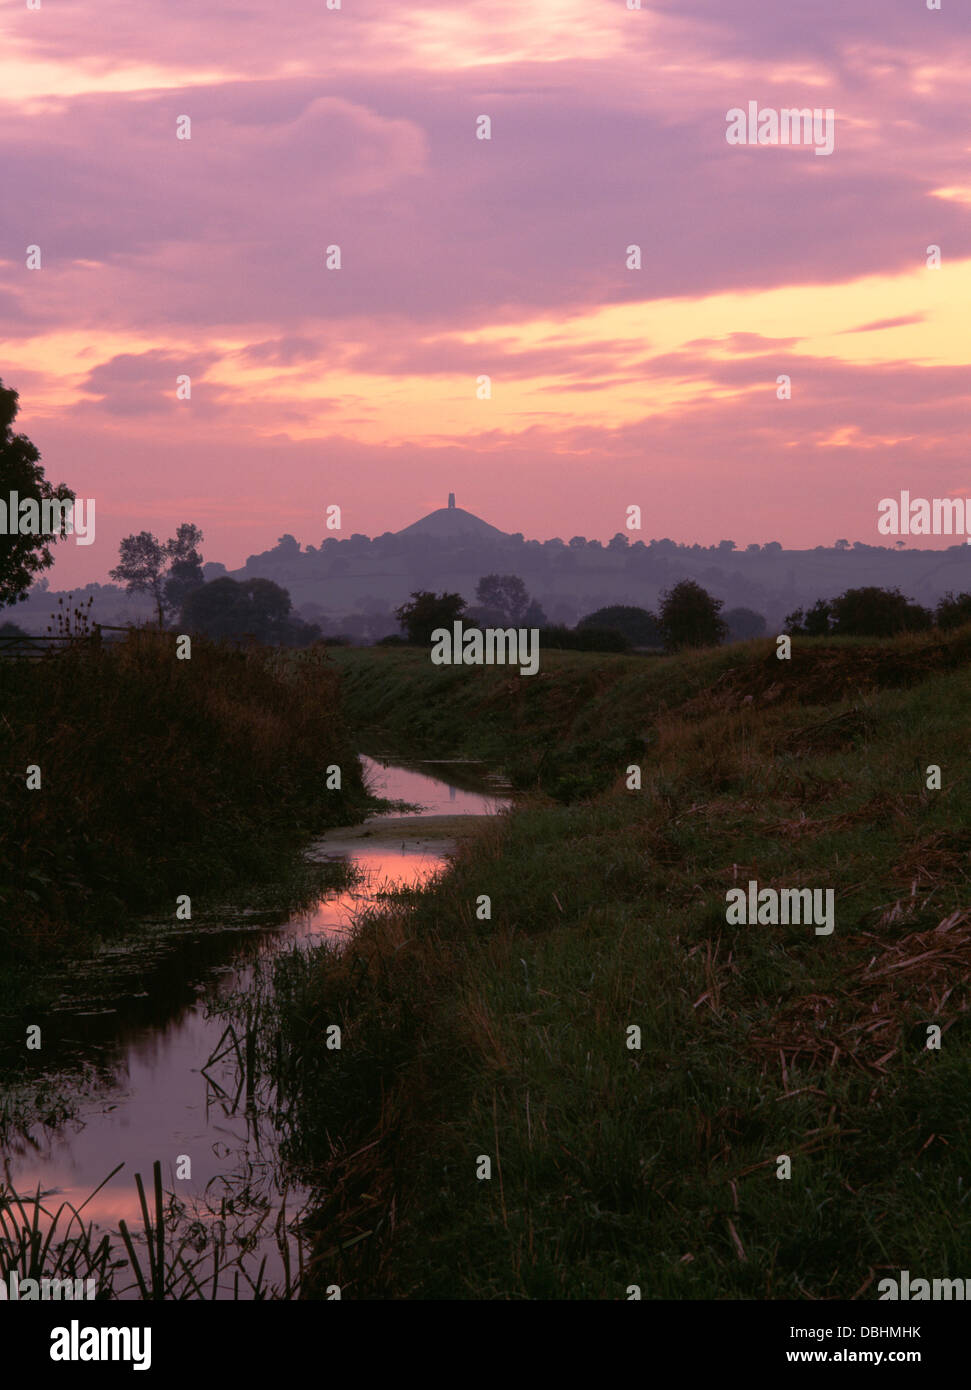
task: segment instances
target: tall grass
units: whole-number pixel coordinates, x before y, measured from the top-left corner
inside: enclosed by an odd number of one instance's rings
[[[566,804],[607,790],[620,766],[646,758],[653,761],[660,716],[677,710],[688,720],[757,700],[761,708],[777,704],[825,704],[868,691],[911,686],[935,671],[957,670],[971,661],[971,627],[948,632],[934,631],[881,641],[853,638],[797,641],[798,656],[791,664],[778,661],[774,638],[666,657],[541,651],[539,674],[524,677],[504,666],[478,668],[433,666],[425,649],[334,649],[334,666],[341,676],[342,707],[348,722],[362,732],[379,732],[414,751],[475,756],[503,765],[518,788],[538,790]]]
[[[489,824],[431,889],[366,915],[351,948],[279,963],[276,1001],[264,1018],[266,1056],[276,1053],[295,1106],[295,1145],[318,1174],[316,1287],[336,1281],[361,1298],[623,1298],[632,1283],[648,1298],[872,1298],[882,1271],[963,1277],[971,1244],[971,1047],[971,778],[968,763],[971,631],[891,642],[798,642],[787,666],[767,643],[650,662],[567,655],[530,694],[491,671],[450,671],[440,685],[406,653],[346,654],[351,708],[364,710],[370,667],[376,717],[389,716],[399,686],[455,732],[453,750],[485,747],[476,711],[493,711],[496,727],[564,740],[575,758],[595,723],[615,741],[644,738],[643,789],[626,789],[626,760],[608,752],[603,793],[559,806],[540,794]],[[831,887],[836,891],[836,932],[818,939],[810,926],[728,926],[725,890],[752,877],[762,886]],[[336,1021],[344,1032],[340,1053],[321,1049],[322,1027]],[[942,790],[926,789],[927,765],[941,765]],[[927,1049],[930,1024],[942,1028],[941,1050]],[[491,921],[476,918],[479,896],[491,898]],[[492,1178],[476,1178],[479,1155],[490,1157]],[[781,1155],[791,1159],[792,1178],[777,1178]],[[630,1026],[641,1029],[640,1049],[627,1047]]]
[[[302,835],[362,817],[367,802],[358,766],[340,716],[338,680],[323,649],[299,654],[259,648],[243,651],[194,639],[191,660],[177,660],[174,635],[143,629],[112,645],[79,644],[40,662],[0,662],[0,967],[24,975],[57,954],[124,926],[130,912],[155,905],[176,894],[208,891],[275,868]],[[326,768],[333,763],[342,767],[342,789],[326,790]],[[27,767],[40,767],[42,788],[27,790]]]
[[[134,1174],[143,1225],[140,1232],[132,1232],[124,1219],[118,1222],[118,1233],[96,1231],[94,1221],[85,1225],[82,1214],[88,1204],[124,1166],[120,1163],[78,1208],[64,1202],[53,1210],[44,1204],[40,1192],[27,1200],[0,1183],[0,1280],[7,1284],[14,1271],[20,1284],[27,1280],[83,1280],[85,1298],[91,1280],[97,1301],[136,1297],[143,1301],[291,1298],[298,1292],[302,1266],[292,1272],[285,1254],[285,1279],[282,1288],[268,1286],[264,1277],[265,1255],[253,1277],[248,1244],[234,1239],[226,1203],[205,1222],[185,1220],[185,1207],[163,1191],[160,1161],[153,1164],[153,1184],[150,1202],[140,1173]],[[277,1224],[286,1225],[285,1201]],[[280,1241],[284,1250],[289,1250],[284,1232]]]

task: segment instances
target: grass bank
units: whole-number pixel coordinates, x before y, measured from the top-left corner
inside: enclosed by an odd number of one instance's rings
[[[932,672],[962,669],[971,659],[971,628],[948,633],[932,632],[884,642],[852,638],[796,643],[799,657],[791,662],[778,661],[774,638],[671,657],[543,651],[539,673],[526,678],[507,667],[436,667],[420,648],[336,648],[331,655],[341,678],[343,711],[362,736],[384,736],[411,750],[438,756],[473,756],[504,767],[515,785],[567,802],[607,789],[619,766],[653,754],[662,717],[680,709],[686,716],[755,703],[762,711],[782,705],[812,706],[922,682]]]
[[[296,655],[272,649],[241,651],[195,639],[190,660],[177,660],[174,636],[140,629],[115,646],[84,644],[36,663],[0,661],[0,967],[7,997],[41,991],[44,972],[56,958],[87,949],[127,927],[132,913],[156,907],[179,894],[204,894],[275,872],[308,834],[361,818],[368,803],[357,760],[340,715],[338,679],[324,650]],[[326,768],[336,763],[342,770],[342,789],[326,790]],[[39,769],[40,787],[29,788],[28,768]]]
[[[541,676],[520,679],[494,669],[433,669],[419,652],[340,653],[351,719],[439,736],[436,750],[493,756],[505,746],[543,789],[552,758],[561,805],[538,793],[459,849],[452,870],[430,889],[370,915],[346,954],[288,958],[277,964],[277,1000],[265,1017],[264,1055],[297,1105],[292,1151],[321,1180],[317,1288],[339,1282],[349,1297],[624,1299],[631,1284],[646,1298],[873,1298],[883,1273],[966,1277],[971,1209],[971,1024],[971,785],[967,755],[971,698],[971,630],[885,642],[796,640],[788,663],[766,642],[661,660],[566,654],[544,662]],[[810,925],[728,925],[726,891],[753,878],[762,887],[834,888],[836,931],[820,938]],[[641,790],[626,787],[627,746],[643,742]],[[327,1024],[342,1025],[340,1051],[320,1046]],[[941,789],[927,789],[928,766],[941,766]],[[584,777],[603,790],[580,800]]]

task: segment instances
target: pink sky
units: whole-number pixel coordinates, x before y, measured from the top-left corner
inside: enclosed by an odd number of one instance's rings
[[[163,0],[62,0],[35,10],[8,6],[0,78],[6,195],[0,204],[0,378],[21,393],[20,427],[40,448],[48,478],[97,501],[97,543],[59,545],[52,586],[106,578],[122,535],[148,528],[164,538],[183,520],[204,528],[204,555],[234,567],[287,532],[319,544],[328,503],[341,504],[345,535],[397,530],[456,493],[459,504],[501,528],[534,537],[613,536],[632,502],[643,507],[643,539],[777,541],[799,549],[844,537],[878,543],[876,502],[905,488],[927,497],[971,494],[967,441],[971,344],[971,18],[959,0],[865,0],[769,5],[757,0],[666,0],[629,12],[624,0],[361,3]],[[727,144],[725,113],[754,99],[763,107],[834,108],[835,151]],[[326,269],[325,247],[340,244],[343,268]],[[629,244],[642,246],[642,270],[625,268]],[[178,375],[191,376],[192,400],[176,400]],[[792,400],[776,399],[778,375],[792,377]],[[41,246],[42,270],[26,269],[27,246]],[[480,114],[492,118],[492,140],[475,139]],[[492,377],[492,399],[475,398],[480,375]],[[941,246],[942,268],[927,269],[928,246]],[[191,117],[191,141],[175,138],[182,115]]]

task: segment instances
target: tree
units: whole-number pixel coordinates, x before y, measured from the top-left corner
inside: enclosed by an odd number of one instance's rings
[[[476,588],[476,599],[488,616],[490,626],[519,626],[530,602],[530,598],[523,580],[515,575],[490,574],[480,578]]]
[[[13,433],[11,428],[19,409],[19,393],[0,382],[0,500],[7,509],[11,493],[17,493],[20,500],[30,499],[40,504],[44,501],[66,503],[75,501],[75,494],[63,483],[55,487],[45,478],[38,450],[25,435]],[[56,531],[45,534],[12,534],[14,518],[8,517],[6,527],[0,528],[0,607],[26,600],[28,591],[36,575],[54,563],[50,547],[66,534],[66,517]]]
[[[202,582],[202,559],[196,548],[203,541],[203,533],[192,524],[182,523],[175,536],[163,544],[148,530],[123,538],[119,545],[120,563],[110,571],[110,578],[125,584],[128,593],[146,592],[151,595],[156,606],[159,628],[163,627],[166,610],[173,611],[182,604],[189,590]],[[167,581],[169,577],[174,581],[170,598]]]
[[[832,630],[839,635],[872,636],[891,636],[900,632],[925,630],[932,626],[933,618],[929,610],[909,600],[896,589],[891,590],[870,586],[849,590],[832,601]]]
[[[291,615],[291,599],[288,591],[272,581],[264,578],[236,581],[226,576],[192,588],[185,599],[181,616],[182,625],[190,632],[202,633],[214,639],[251,637],[266,644],[304,646],[320,637],[320,628]]]
[[[547,622],[547,617],[541,605],[528,594],[523,580],[517,576],[492,574],[479,579],[476,591],[477,606],[468,610],[467,616],[483,627],[543,627]]]
[[[766,630],[766,618],[761,614],[746,607],[736,607],[724,613],[723,618],[728,630],[728,640],[733,641],[751,640],[763,636]]]
[[[939,600],[935,613],[936,621],[939,628],[946,630],[955,628],[971,622],[971,593],[964,592],[956,596],[949,591]]]
[[[818,636],[827,635],[831,630],[831,603],[819,598],[807,612],[799,608],[785,618],[785,631],[791,635]]]
[[[687,647],[717,646],[724,638],[728,629],[719,614],[724,602],[711,596],[693,580],[684,580],[662,595],[659,616],[665,647],[672,651]]]
[[[806,614],[800,608],[786,618],[786,630],[794,635],[817,636],[830,634],[848,636],[892,636],[902,632],[927,630],[933,623],[933,615],[928,609],[907,599],[898,589],[890,590],[872,586],[848,590],[830,601],[819,599]]]
[[[841,551],[845,551],[849,549],[849,543],[847,539],[844,538],[835,540],[834,547],[835,549]]]
[[[449,627],[456,621],[461,619],[466,608],[466,602],[460,594],[444,592],[438,596],[431,591],[412,591],[411,596],[412,602],[405,604],[394,610],[394,616],[407,633],[409,642],[418,645],[430,645],[432,638],[431,634],[436,628]]]
[[[120,563],[109,572],[111,578],[124,584],[128,593],[146,592],[151,595],[156,605],[159,628],[164,624],[164,604],[163,577],[168,558],[164,547],[153,533],[144,531],[136,535],[131,535],[122,539],[119,547]]]
[[[652,612],[636,606],[614,605],[599,609],[579,620],[578,629],[590,628],[618,632],[633,646],[655,647],[663,645],[663,636],[658,619]]]
[[[166,608],[173,613],[180,612],[190,592],[204,583],[202,555],[197,548],[203,541],[203,532],[193,525],[185,522],[179,526],[175,537],[168,541],[165,548],[170,558],[170,567],[164,586],[164,600]]]

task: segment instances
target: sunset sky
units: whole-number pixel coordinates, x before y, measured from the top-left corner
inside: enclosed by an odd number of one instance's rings
[[[203,527],[205,557],[236,566],[286,532],[318,545],[328,503],[341,504],[345,536],[397,530],[457,493],[457,503],[501,528],[535,538],[614,535],[632,502],[643,507],[643,539],[766,541],[802,548],[845,537],[877,544],[877,501],[886,495],[971,496],[968,448],[971,336],[971,15],[960,0],[819,0],[809,5],[742,0],[660,0],[629,11],[624,0],[476,0],[472,3],[268,0],[44,0],[39,10],[7,5],[0,69],[5,195],[0,206],[0,379],[21,394],[20,428],[40,449],[48,478],[97,501],[97,543],[61,543],[52,586],[106,579],[122,535],[147,528],[165,538],[184,520]],[[725,113],[754,100],[762,107],[834,108],[835,151],[727,144]],[[792,376],[792,400],[776,399],[778,375]],[[192,400],[176,400],[178,375],[191,376]],[[642,247],[642,270],[625,266],[630,243]],[[329,244],[341,246],[342,269],[325,267]],[[492,140],[476,139],[478,116],[491,117]],[[476,379],[491,376],[492,399],[476,399]],[[42,269],[26,269],[29,245],[41,247]],[[191,140],[176,139],[178,117],[191,117]],[[928,246],[941,246],[942,268],[927,268]]]

